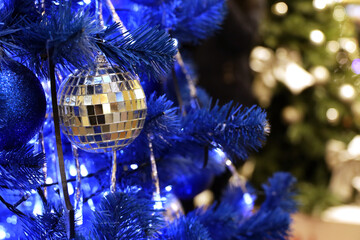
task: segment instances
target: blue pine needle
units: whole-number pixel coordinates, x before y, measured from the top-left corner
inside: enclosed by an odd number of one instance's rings
[[[291,219],[289,213],[285,212],[281,208],[277,208],[266,211],[260,210],[252,216],[247,220],[240,224],[240,226],[237,231],[238,237],[237,239],[242,240],[287,240],[289,235]]]
[[[279,208],[286,212],[293,213],[297,210],[297,202],[293,199],[296,194],[295,188],[296,180],[291,174],[283,172],[277,172],[268,180],[268,184],[263,184],[262,186],[265,192],[266,197],[265,201],[260,208],[267,210]]]
[[[189,217],[196,218],[208,231],[212,240],[230,240],[235,238],[237,234],[238,224],[239,223],[238,218],[238,213],[236,210],[235,206],[232,206],[225,203],[220,203],[218,206],[216,203],[205,209],[198,209],[190,213],[186,216]]]
[[[227,7],[226,0],[184,0],[177,14],[178,16],[178,22],[176,26],[172,31],[173,32],[173,36],[183,43],[192,43],[197,44],[201,40],[208,39],[206,38],[210,37],[220,29],[221,29],[221,25],[224,20],[227,13]]]
[[[41,239],[52,240],[67,240],[66,225],[66,220],[62,210],[58,210],[49,206],[45,206],[45,212],[41,215],[23,218],[24,234],[28,240],[37,240]]]
[[[22,50],[17,51],[17,55],[27,60],[29,67],[39,74],[46,75],[47,71],[48,50],[53,63],[57,64],[66,69],[90,67],[94,65],[94,58],[97,51],[101,51],[111,60],[126,70],[135,73],[144,73],[153,77],[150,79],[157,79],[171,69],[176,50],[173,41],[165,31],[144,26],[126,33],[121,33],[119,24],[113,24],[103,30],[93,17],[87,10],[82,10],[74,11],[71,7],[71,3],[64,1],[63,4],[54,7],[38,21],[27,21],[20,34],[18,34],[14,40],[19,43]]]
[[[92,234],[92,239],[104,240],[111,239],[126,239],[131,240],[146,239],[156,237],[159,229],[163,227],[163,222],[161,214],[154,209],[154,202],[148,199],[139,197],[134,193],[129,193],[118,192],[114,193],[110,193],[103,198],[96,212],[94,212],[94,216]]]
[[[166,228],[162,229],[162,235],[157,239],[164,240],[212,240],[208,231],[200,222],[196,217],[187,217],[183,216],[179,218],[170,223],[169,224]]]
[[[12,189],[23,190],[27,191],[31,189],[35,189],[40,186],[43,182],[43,175],[42,168],[45,160],[44,153],[34,153],[33,148],[29,145],[24,145],[19,148],[15,149],[7,150],[0,151],[0,188],[5,188]]]
[[[195,140],[208,146],[221,147],[234,161],[238,158],[242,159],[246,159],[250,150],[256,151],[261,147],[266,138],[268,129],[268,124],[266,118],[266,113],[260,108],[256,106],[249,108],[243,108],[240,106],[233,107],[231,102],[221,107],[217,103],[213,108],[207,107],[189,112],[182,122],[184,133],[190,136]]]
[[[178,130],[180,127],[179,117],[177,113],[179,108],[173,106],[172,102],[166,99],[165,95],[159,96],[154,93],[147,98],[147,109],[148,109],[145,123],[141,133],[134,141],[134,142],[124,149],[123,148],[124,159],[128,159],[131,162],[139,163],[143,158],[148,163],[149,155],[149,140],[148,136],[150,135],[153,146],[154,152],[159,153],[163,150],[169,148],[178,134]]]

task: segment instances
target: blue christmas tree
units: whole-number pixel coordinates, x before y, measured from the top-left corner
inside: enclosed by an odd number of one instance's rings
[[[5,0],[0,3],[0,199],[0,239],[182,239],[222,239],[275,240],[288,239],[291,220],[290,215],[297,210],[293,199],[295,179],[287,173],[275,173],[263,187],[265,201],[255,210],[255,202],[258,192],[242,180],[234,167],[245,160],[250,152],[260,150],[270,130],[265,111],[256,106],[248,108],[231,102],[221,106],[196,85],[194,68],[181,56],[182,44],[196,44],[218,32],[227,12],[227,0],[107,0],[61,1]],[[182,209],[180,200],[190,199],[208,187],[213,177],[230,170],[233,180],[224,191],[220,201],[185,213]]]

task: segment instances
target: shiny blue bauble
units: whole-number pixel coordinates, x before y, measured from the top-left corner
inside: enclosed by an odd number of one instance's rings
[[[19,63],[12,60],[6,60],[6,62],[1,62],[0,65],[0,151],[10,149],[27,143],[40,129],[45,119],[46,107],[46,100],[44,91],[38,78],[26,67]]]

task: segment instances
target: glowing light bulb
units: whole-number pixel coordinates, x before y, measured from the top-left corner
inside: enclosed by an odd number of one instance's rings
[[[327,1],[325,0],[314,0],[313,3],[314,8],[319,9],[317,10],[321,10],[325,9],[326,5],[327,7]]]
[[[4,227],[0,225],[0,239],[5,239],[6,237],[6,232]]]
[[[354,137],[351,141],[348,146],[348,150],[349,154],[355,157],[356,156],[360,156],[360,135],[358,135]]]
[[[353,100],[355,97],[355,90],[353,86],[349,84],[345,84],[340,87],[340,92],[339,90],[340,97],[341,99],[346,101],[349,100]]]
[[[312,42],[317,45],[318,45],[322,44],[325,40],[325,36],[322,31],[321,31],[317,29],[310,31],[310,38],[311,42]]]
[[[339,113],[337,109],[333,108],[329,108],[326,113],[326,116],[328,120],[330,123],[334,123],[337,122],[337,121],[339,117]]]
[[[280,16],[286,14],[288,11],[288,7],[286,3],[284,2],[277,2],[279,3],[274,4],[272,8],[272,12],[275,14]]]
[[[286,68],[285,73],[284,79],[283,80],[284,84],[288,87],[293,94],[298,94],[308,87],[312,86],[315,82],[313,76],[296,63],[289,63]]]
[[[329,80],[330,76],[330,74],[327,68],[323,66],[317,66],[310,70],[312,75],[313,75],[317,82],[321,84],[325,83]]]
[[[345,8],[341,6],[336,6],[333,13],[333,17],[335,20],[340,22],[345,20],[346,14]]]
[[[138,165],[136,164],[131,164],[130,167],[132,170],[136,170],[138,167]]]
[[[357,49],[357,44],[355,39],[347,38],[341,38],[340,41],[340,47],[344,49],[345,50],[350,53],[354,53]]]
[[[328,42],[326,47],[329,52],[336,53],[338,50],[339,52],[340,46],[340,44],[336,41],[333,40]]]
[[[91,2],[91,0],[84,0],[82,1],[86,4],[90,4]]]
[[[81,176],[85,177],[86,176],[88,175],[88,171],[86,167],[84,167],[86,166],[82,164],[81,166],[80,164],[80,172]]]
[[[253,203],[253,200],[250,194],[248,193],[244,193],[243,197],[245,204],[250,205],[254,204]]]
[[[168,193],[169,192],[172,190],[172,186],[170,185],[169,185],[165,187],[165,189]]]
[[[195,196],[194,201],[194,205],[197,207],[206,206],[210,205],[213,201],[214,200],[214,196],[213,192],[209,190],[206,190],[202,192]]]
[[[352,71],[357,74],[360,74],[360,59],[354,59],[351,66]]]
[[[69,170],[69,174],[72,176],[76,176],[77,172],[76,167],[74,165],[70,165]]]

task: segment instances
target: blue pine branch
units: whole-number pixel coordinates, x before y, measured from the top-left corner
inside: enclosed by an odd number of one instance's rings
[[[64,240],[68,239],[66,231],[66,221],[62,211],[52,208],[49,206],[45,206],[45,212],[41,215],[30,217],[23,218],[24,235],[26,236],[26,239],[33,240],[45,239],[50,240]]]
[[[166,228],[162,229],[162,235],[157,239],[164,240],[185,240],[183,239],[190,240],[211,240],[210,234],[207,230],[200,222],[197,218],[181,216],[180,218],[175,220],[169,224]]]
[[[268,124],[266,118],[266,113],[260,108],[256,106],[249,108],[243,108],[240,106],[231,107],[232,103],[231,102],[221,107],[217,104],[212,108],[208,107],[190,112],[183,120],[183,132],[197,141],[206,145],[216,147],[220,147],[234,160],[238,158],[242,159],[246,159],[250,150],[254,151],[258,150],[266,139],[268,128]]]
[[[33,22],[29,21],[15,40],[21,44],[20,47],[25,50],[16,53],[21,57],[26,59],[30,67],[40,74],[47,75],[46,62],[50,56],[54,63],[66,69],[90,67],[94,65],[94,59],[95,55],[98,51],[102,51],[108,58],[125,70],[137,73],[145,73],[153,77],[152,79],[157,79],[171,68],[176,50],[173,41],[165,31],[144,26],[126,33],[122,33],[119,24],[114,24],[103,30],[89,13],[90,12],[81,9],[75,12],[71,7],[71,3],[64,2],[58,6],[55,6],[43,16],[41,20]]]
[[[163,226],[163,221],[160,213],[154,210],[154,202],[145,198],[142,198],[133,193],[127,193],[118,192],[114,193],[111,193],[105,196],[102,200],[94,215],[92,234],[93,239],[103,240],[108,239],[127,239],[131,240],[140,239],[148,239],[157,236],[157,231]]]
[[[189,213],[187,217],[197,218],[197,219],[208,231],[212,240],[228,240],[235,239],[237,234],[238,224],[238,214],[235,207],[222,202],[218,205],[215,203],[207,209],[198,209],[190,213]]]
[[[44,154],[40,153],[34,153],[33,149],[30,145],[26,145],[16,149],[6,150],[0,151],[0,188],[23,190],[27,191],[31,189],[35,189],[40,186],[43,182],[43,174],[42,169],[45,159]]]
[[[242,223],[241,224],[237,231],[238,237],[237,239],[242,240],[287,240],[289,235],[291,219],[289,213],[285,212],[278,208],[267,211],[260,210],[247,220]]]
[[[177,14],[179,20],[177,24],[172,31],[174,37],[178,39],[182,43],[192,43],[196,44],[200,41],[210,37],[220,29],[221,29],[221,25],[224,20],[227,13],[227,7],[226,0],[182,0],[183,3]]]
[[[262,186],[265,192],[266,198],[264,202],[261,207],[263,209],[268,210],[272,209],[279,208],[286,212],[292,213],[297,210],[297,202],[293,199],[296,194],[295,188],[296,180],[291,174],[283,172],[277,172],[268,180],[269,184],[263,184]]]
[[[163,150],[169,148],[178,134],[178,130],[180,127],[179,117],[177,113],[178,108],[173,106],[172,102],[166,99],[164,95],[157,97],[155,93],[152,93],[147,99],[147,114],[144,126],[139,136],[134,141],[134,142],[124,149],[123,148],[124,159],[128,159],[130,162],[137,163],[144,159],[147,163],[149,159],[149,137],[150,135],[153,146],[154,152],[158,154]]]

